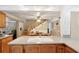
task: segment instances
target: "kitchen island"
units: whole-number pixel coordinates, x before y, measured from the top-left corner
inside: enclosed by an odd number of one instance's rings
[[[74,40],[70,38],[65,38],[67,39],[63,38],[58,38],[50,36],[22,36],[18,38],[9,43],[10,48],[10,52],[13,53],[74,53],[79,52],[79,47],[77,46],[78,44],[77,40]]]

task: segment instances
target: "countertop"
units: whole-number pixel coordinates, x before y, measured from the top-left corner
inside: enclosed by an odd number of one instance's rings
[[[0,40],[7,37],[11,36],[13,35],[5,35],[1,37],[0,36]]]
[[[44,39],[45,37],[44,41],[46,38],[51,39],[52,39],[52,42],[49,41],[47,42],[48,41],[44,42],[45,41],[41,42],[42,41],[38,42],[36,40],[32,42],[28,42],[29,38],[34,38],[34,39],[39,37],[35,36],[22,36],[20,37],[19,37],[16,39],[8,43],[10,45],[21,45],[34,44],[52,44],[63,43],[69,46],[74,49],[78,52],[79,52],[79,39],[67,38],[60,38],[48,36],[43,36]],[[35,43],[35,41],[36,41],[36,42]]]

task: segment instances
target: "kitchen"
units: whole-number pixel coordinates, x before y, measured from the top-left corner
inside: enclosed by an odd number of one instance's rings
[[[76,29],[76,25],[78,28],[78,23],[74,24],[76,22],[78,22],[78,17],[79,13],[74,11],[72,12],[71,12],[70,8],[74,8],[72,9],[75,10],[79,7],[75,8],[75,6],[29,6],[25,5],[27,6],[3,6],[4,8],[4,9],[1,9],[1,5],[0,7],[1,11],[0,12],[0,47],[1,45],[0,50],[0,52],[5,53],[78,53],[79,51],[78,43],[79,39],[78,39],[79,37],[75,35],[77,34],[78,36],[78,30],[79,28]],[[12,8],[12,10],[10,9],[5,9],[6,8],[4,7],[8,8]],[[14,9],[11,7],[15,7]],[[22,7],[24,8],[26,9],[22,9]],[[72,19],[76,19],[75,21]],[[34,8],[36,9],[33,9]]]

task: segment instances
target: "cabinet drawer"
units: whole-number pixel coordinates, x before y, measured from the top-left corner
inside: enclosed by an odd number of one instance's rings
[[[48,44],[49,45],[44,44],[46,45],[40,45],[39,50],[40,53],[56,53],[56,45],[52,45]]]
[[[23,46],[10,46],[9,49],[10,53],[22,53],[23,51]]]
[[[12,36],[5,38],[2,40],[2,44],[5,45],[9,43],[11,40],[12,42]]]
[[[65,46],[63,44],[59,45],[61,44],[57,45],[56,46],[56,52],[59,53],[64,53],[65,51]]]
[[[39,53],[39,45],[26,45],[25,47],[24,45],[24,49],[25,51],[23,52],[32,53]]]

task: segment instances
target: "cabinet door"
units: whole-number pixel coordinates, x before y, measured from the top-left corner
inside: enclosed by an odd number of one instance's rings
[[[6,27],[6,15],[2,12],[0,12],[0,28],[2,28]]]
[[[21,46],[16,46],[18,45],[14,46],[11,46],[9,47],[10,51],[9,49],[10,53],[23,53],[23,46],[19,45]]]
[[[47,44],[49,45],[44,44],[46,45],[40,45],[39,50],[40,53],[56,53],[56,46],[54,45]]]
[[[2,40],[3,45],[6,44],[4,45],[8,45],[8,43],[14,39],[12,38],[14,37],[10,36],[5,38]]]
[[[2,42],[2,52],[5,53],[9,53],[9,45],[8,44],[11,40],[12,42],[12,36],[10,36],[8,37],[3,39]]]
[[[2,51],[2,40],[0,40],[0,54]]]
[[[64,53],[65,52],[65,48],[63,44],[58,44],[60,45],[56,45],[56,52],[59,53]]]
[[[76,53],[76,51],[72,49],[71,48],[66,46],[65,49],[65,53]]]
[[[24,46],[24,52],[27,53],[39,53],[39,45],[28,45]]]

